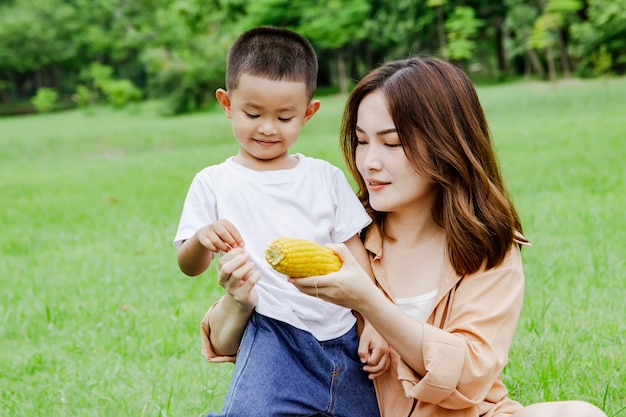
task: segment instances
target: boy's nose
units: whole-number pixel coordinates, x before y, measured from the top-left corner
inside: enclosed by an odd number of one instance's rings
[[[271,121],[267,120],[261,122],[258,128],[259,133],[261,133],[265,135],[272,135],[277,133],[277,131],[275,125]]]

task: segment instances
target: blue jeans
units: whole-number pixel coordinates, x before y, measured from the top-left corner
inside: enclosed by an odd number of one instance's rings
[[[309,333],[282,322],[266,317],[254,312],[244,334],[237,356],[237,360],[221,414],[208,414],[207,417],[282,417],[291,416],[376,417],[380,416],[373,384],[363,370],[357,353],[358,341],[355,327],[336,339],[320,342]]]

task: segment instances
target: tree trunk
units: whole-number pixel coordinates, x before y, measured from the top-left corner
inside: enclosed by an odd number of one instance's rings
[[[505,44],[504,40],[507,34],[502,30],[502,22],[499,22],[496,27],[496,44],[498,60],[498,69],[501,74],[508,74],[509,70],[509,64],[506,50],[504,44]]]
[[[442,6],[437,6],[437,21],[438,37],[440,48],[440,54],[442,54],[446,47],[446,36],[444,23],[443,8]]]
[[[560,51],[560,59],[563,75],[566,78],[570,77],[570,73],[571,73],[568,53],[567,50],[567,42],[565,38],[563,29],[559,28],[557,31]]]
[[[35,91],[39,89],[43,86],[43,82],[42,78],[41,69],[37,69],[35,72]]]
[[[337,67],[337,76],[341,94],[348,94],[348,75],[347,66],[345,60],[345,56],[342,48],[338,48],[336,53]]]
[[[553,46],[550,38],[549,40],[550,31],[546,29],[545,37],[546,35],[546,44],[545,53],[549,80],[552,81],[556,79],[556,75],[554,57]],[[546,16],[546,0],[540,0],[540,7],[542,15]]]
[[[543,78],[545,77],[545,71],[534,49],[530,48],[526,50],[526,55],[527,55],[531,65],[540,77]]]
[[[556,78],[556,74],[554,56],[552,44],[551,44],[549,40],[546,46],[546,59],[547,63],[549,80],[553,82]]]

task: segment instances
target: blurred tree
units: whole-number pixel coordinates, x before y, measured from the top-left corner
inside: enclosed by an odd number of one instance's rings
[[[314,1],[304,9],[298,31],[309,39],[312,43],[325,50],[333,51],[335,58],[335,64],[336,78],[340,88],[340,92],[344,94],[348,92],[350,79],[349,68],[350,64],[346,62],[350,47],[364,40],[367,33],[362,23],[366,20],[370,12],[369,0],[352,0],[348,5],[340,0],[332,0],[324,2]]]
[[[56,87],[63,78],[62,74],[72,66],[72,62],[78,54],[79,48],[74,36],[79,28],[76,9],[60,0],[16,0],[10,7],[4,6],[0,14],[0,62],[3,73],[9,75],[18,93],[30,95],[43,86]]]
[[[565,77],[569,77],[571,72],[570,65],[570,61],[568,49],[568,43],[567,28],[572,23],[571,20],[582,7],[582,2],[579,0],[548,0],[546,6],[546,14],[553,16],[552,20],[553,24],[550,29],[554,31],[558,41],[561,69]]]
[[[355,51],[364,58],[365,68],[361,70],[359,75],[386,60],[403,58],[407,56],[422,53],[438,53],[438,40],[437,26],[432,23],[436,21],[436,11],[432,8],[427,6],[426,2],[418,2],[410,0],[399,0],[395,2],[380,1],[371,1],[370,15],[363,25],[367,32],[366,37],[363,41],[363,46]]]
[[[226,54],[231,41],[244,30],[257,25],[274,25],[294,29],[309,38],[317,50],[320,63],[320,85],[337,87],[346,93],[351,79],[359,79],[370,69],[384,61],[419,54],[444,54],[470,68],[487,68],[491,76],[523,74],[556,77],[560,71],[565,77],[571,72],[586,76],[626,73],[626,0],[397,0],[392,2],[378,0],[0,0],[0,102],[27,101],[41,87],[54,88],[63,102],[89,87],[79,75],[94,62],[111,69],[110,80],[128,80],[117,84],[116,92],[131,91],[133,85],[144,90],[144,98],[166,98],[167,112],[177,114],[203,107],[213,99],[215,88],[223,86]],[[100,99],[108,96],[100,89]]]
[[[528,5],[526,1],[522,0],[506,0],[508,10],[503,27],[506,33],[505,44],[509,59],[513,59],[517,57],[522,57],[524,62],[523,69],[523,74],[528,78],[533,70],[542,78],[545,74],[545,70],[535,50],[532,45],[531,39],[534,23],[539,15],[539,10],[537,6]]]
[[[626,70],[626,0],[587,0],[586,19],[572,24],[571,29],[571,34],[574,41],[573,54],[580,62],[577,71],[579,75],[591,77],[611,73],[624,74]]]
[[[150,97],[166,97],[164,114],[178,114],[193,111],[203,107],[212,100],[216,88],[223,86],[224,80],[227,49],[237,33],[236,28],[241,17],[243,3],[231,0],[178,0],[158,10],[153,24],[158,30],[158,37],[140,54],[140,62],[144,65],[147,75],[147,86]]]
[[[554,57],[553,48],[555,41],[555,36],[552,30],[557,27],[557,16],[548,12],[546,6],[547,0],[539,0],[540,10],[540,14],[534,23],[533,31],[530,38],[531,46],[535,49],[540,49],[545,51],[545,55],[548,71],[548,78],[553,81],[556,77],[556,70],[554,64]]]
[[[437,29],[439,44],[439,51],[442,56],[447,46],[447,42],[445,28],[444,6],[448,5],[448,0],[427,0],[426,2],[428,6],[436,10],[437,22]]]
[[[458,61],[466,61],[472,57],[475,47],[474,37],[483,22],[476,18],[473,8],[465,6],[456,6],[445,23],[445,28],[448,38],[448,42],[443,52],[447,58]]]

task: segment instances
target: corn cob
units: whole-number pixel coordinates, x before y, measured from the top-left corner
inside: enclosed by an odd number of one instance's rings
[[[283,237],[274,240],[270,243],[265,252],[265,257],[267,261],[275,270],[288,276],[296,278],[321,275],[340,270],[342,264],[341,260],[334,252],[327,248],[316,243],[303,239],[288,237]]]

